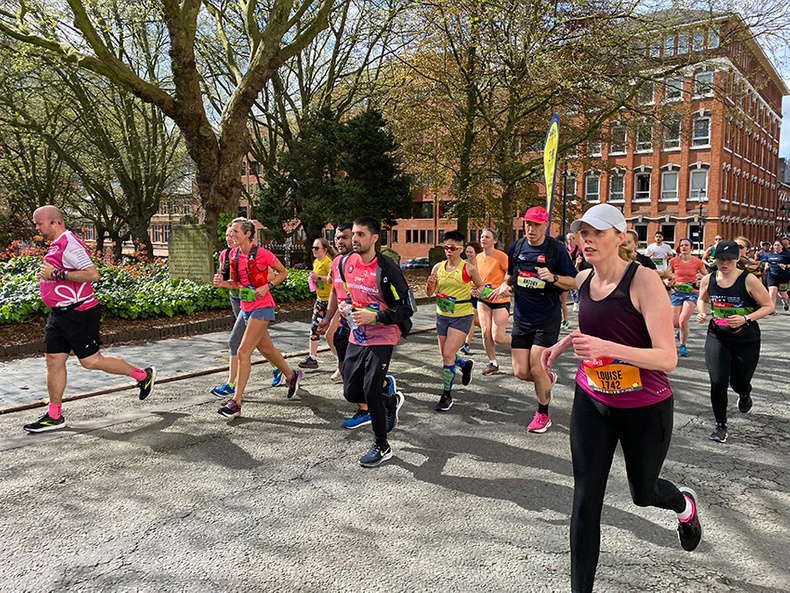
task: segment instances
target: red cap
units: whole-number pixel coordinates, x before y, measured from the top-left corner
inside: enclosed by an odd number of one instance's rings
[[[540,224],[547,223],[549,220],[548,212],[543,208],[539,206],[535,206],[528,209],[525,214],[522,218],[523,221],[528,221]]]

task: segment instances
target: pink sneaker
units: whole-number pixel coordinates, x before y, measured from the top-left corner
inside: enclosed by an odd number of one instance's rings
[[[543,433],[551,426],[551,422],[549,414],[543,414],[536,412],[535,416],[531,423],[528,426],[528,431],[536,433]]]

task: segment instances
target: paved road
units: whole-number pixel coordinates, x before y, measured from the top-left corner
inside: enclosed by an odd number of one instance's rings
[[[470,387],[456,389],[457,404],[444,416],[432,411],[440,390],[440,364],[433,333],[422,333],[398,348],[392,367],[407,398],[399,427],[391,436],[396,458],[376,470],[363,470],[355,462],[371,443],[369,430],[345,431],[339,426],[350,410],[338,386],[328,381],[329,369],[309,374],[298,397],[287,401],[283,388],[268,388],[269,367],[256,365],[243,417],[229,422],[215,413],[219,402],[206,392],[225,376],[220,373],[161,383],[148,401],[139,403],[132,388],[64,405],[70,428],[52,434],[24,435],[20,425],[37,417],[41,409],[0,414],[0,514],[0,591],[565,591],[569,590],[568,524],[572,492],[568,431],[574,363],[565,354],[552,408],[553,427],[544,435],[528,434],[525,428],[535,410],[533,391],[507,372],[486,379],[477,373]],[[663,476],[697,490],[705,533],[698,551],[686,554],[678,545],[672,513],[635,507],[630,501],[621,458],[614,460],[604,512],[597,591],[790,592],[787,552],[790,547],[790,401],[789,314],[762,322],[764,341],[751,414],[739,415],[732,400],[729,442],[721,446],[706,439],[712,424],[702,353],[702,330],[694,327],[690,352],[671,377],[676,394],[676,429]],[[199,339],[176,340],[183,356]],[[473,356],[482,369],[479,346]]]

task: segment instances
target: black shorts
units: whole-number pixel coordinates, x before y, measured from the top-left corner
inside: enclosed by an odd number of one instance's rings
[[[491,310],[505,308],[509,313],[510,309],[510,301],[505,302],[495,303],[489,302],[484,300],[480,300],[480,304],[481,303],[486,306]]]
[[[767,286],[771,287],[775,286],[780,288],[786,285],[790,282],[790,279],[784,278],[786,279],[782,279],[769,273],[767,275]]]
[[[70,353],[72,350],[79,359],[87,358],[97,353],[100,348],[100,328],[101,306],[97,305],[83,311],[74,310],[64,311],[52,309],[47,319],[45,333],[46,353]]]
[[[338,361],[340,362],[344,362],[349,342],[350,334],[349,329],[339,325],[333,336],[333,342],[337,353]]]
[[[511,333],[512,337],[511,349],[531,349],[533,345],[541,347],[549,347],[557,343],[559,335],[562,317],[561,313],[550,320],[538,323],[520,323],[514,319]]]

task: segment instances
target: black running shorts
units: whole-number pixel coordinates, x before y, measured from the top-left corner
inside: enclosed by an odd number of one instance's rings
[[[63,311],[52,309],[47,319],[45,333],[46,353],[70,353],[72,350],[79,359],[87,358],[97,353],[100,348],[100,329],[101,306],[97,305],[86,310],[82,311],[75,310]]]
[[[531,349],[533,345],[541,347],[551,347],[558,341],[561,319],[561,313],[558,313],[554,318],[540,323],[520,323],[514,319],[511,333],[512,337],[511,349]]]

